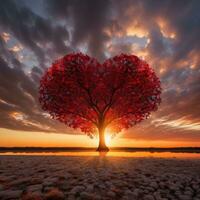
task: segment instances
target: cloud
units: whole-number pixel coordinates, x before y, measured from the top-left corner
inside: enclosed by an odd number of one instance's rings
[[[166,118],[157,119],[152,121],[152,123],[156,124],[156,126],[168,126],[172,128],[182,129],[187,130],[193,130],[200,131],[200,122],[196,122],[196,123],[187,119],[186,120],[184,116],[183,118],[182,118],[175,120],[171,120],[171,121]]]
[[[0,58],[0,106],[1,113],[0,118],[0,127],[9,129],[18,130],[31,131],[54,132],[66,132],[67,130],[65,126],[46,117],[41,110],[38,101],[38,81],[36,84],[29,76],[25,74],[22,68],[16,67],[11,68],[6,61]],[[34,74],[42,74],[39,68],[33,67],[32,72]]]
[[[14,45],[14,46],[10,48],[11,51],[18,52],[22,50],[23,48],[23,46],[19,44],[18,45]]]
[[[200,139],[199,133],[200,113],[200,60],[199,56],[200,48],[199,38],[200,4],[198,0],[191,1],[181,0],[174,1],[170,0],[163,1],[127,0],[122,1],[108,0],[97,1],[93,0],[59,0],[44,0],[42,5],[40,1],[31,1],[32,4],[9,0],[2,3],[0,10],[0,52],[1,56],[0,63],[0,127],[17,130],[73,133],[63,125],[50,119],[47,114],[42,112],[37,100],[39,80],[47,66],[55,59],[69,52],[81,50],[102,61],[107,57],[113,56],[122,52],[138,55],[147,61],[155,70],[161,81],[163,89],[162,98],[162,103],[157,112],[153,113],[151,118],[127,131],[126,137],[140,139],[192,140]],[[19,51],[21,56],[29,59],[19,59]],[[23,50],[18,47],[23,46]]]
[[[33,51],[37,57],[42,66],[45,61],[47,56],[46,51],[47,45],[51,44],[51,48],[58,54],[62,54],[68,51],[68,47],[63,42],[69,38],[68,32],[65,27],[54,23],[47,18],[43,18],[37,15],[24,5],[19,5],[14,1],[9,0],[1,4],[0,11],[0,20],[1,28],[5,31],[10,33],[17,39],[21,42],[21,44]]]
[[[4,31],[1,35],[1,36],[5,42],[8,42],[10,39],[10,34],[5,32]]]
[[[104,50],[106,41],[109,39],[108,35],[103,31],[111,22],[111,2],[108,0],[95,1],[93,0],[87,0],[83,1],[79,0],[67,0],[69,1],[61,0],[59,3],[55,0],[46,1],[46,2],[49,13],[53,15],[56,19],[60,19],[65,20],[66,24],[72,21],[72,45],[77,47],[86,41],[88,45],[88,51],[90,55],[97,58],[101,61],[105,60],[105,55]]]

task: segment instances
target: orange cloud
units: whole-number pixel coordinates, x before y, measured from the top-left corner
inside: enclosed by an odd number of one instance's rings
[[[23,50],[23,46],[20,44],[16,44],[18,45],[15,45],[8,50],[10,50],[14,52],[18,52],[22,50]]]
[[[133,24],[129,25],[126,29],[126,35],[129,36],[136,36],[141,38],[143,37],[147,37],[148,35],[148,31],[141,27],[141,26]]]
[[[194,122],[191,120],[189,120],[185,117],[184,117],[177,119],[173,120],[169,120],[164,117],[161,117],[163,118],[153,120],[152,123],[156,125],[157,126],[168,126],[172,128],[185,129],[185,130],[200,131],[200,122]]]
[[[166,20],[160,17],[159,16],[156,20],[157,23],[163,36],[167,38],[176,39],[176,35],[175,31],[171,30],[171,28]]]
[[[11,34],[5,32],[1,33],[1,36],[5,42],[8,42],[10,39],[10,35]]]

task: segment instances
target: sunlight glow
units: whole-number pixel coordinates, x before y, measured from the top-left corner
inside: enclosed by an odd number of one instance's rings
[[[0,128],[0,146],[10,147],[15,146],[20,147],[27,147],[25,146],[32,147],[95,147],[95,149],[98,145],[98,137],[91,139],[85,135],[54,133],[31,132],[25,131],[17,131],[5,129]],[[108,135],[108,139],[107,146],[110,147],[174,147],[193,146],[195,147],[200,146],[200,141],[195,138],[191,137],[191,141],[185,140],[186,141],[180,140],[152,140],[148,138],[148,140],[144,139],[124,138],[125,133],[120,133],[113,138],[112,135]],[[133,135],[134,137],[134,132]]]
[[[112,137],[110,133],[106,133],[105,137],[105,141],[107,146],[110,146],[111,144]]]
[[[142,38],[143,37],[147,37],[148,36],[148,32],[141,27],[132,25],[130,26],[128,26],[126,31],[126,35],[129,36],[136,36]]]

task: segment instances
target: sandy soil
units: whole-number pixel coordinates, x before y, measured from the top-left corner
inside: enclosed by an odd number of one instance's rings
[[[165,200],[169,199],[174,200],[178,199],[183,200],[200,200],[200,159],[195,159],[139,158],[102,157],[90,156],[86,157],[46,156],[10,156],[0,156],[0,200],[11,199],[36,200],[60,200],[67,199],[71,200],[75,199],[96,200],[112,199],[133,200]]]

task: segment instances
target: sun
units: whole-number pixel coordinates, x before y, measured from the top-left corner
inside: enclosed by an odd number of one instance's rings
[[[105,137],[105,141],[107,146],[110,146],[111,144],[111,138],[112,140],[111,135],[109,132],[106,132]]]

